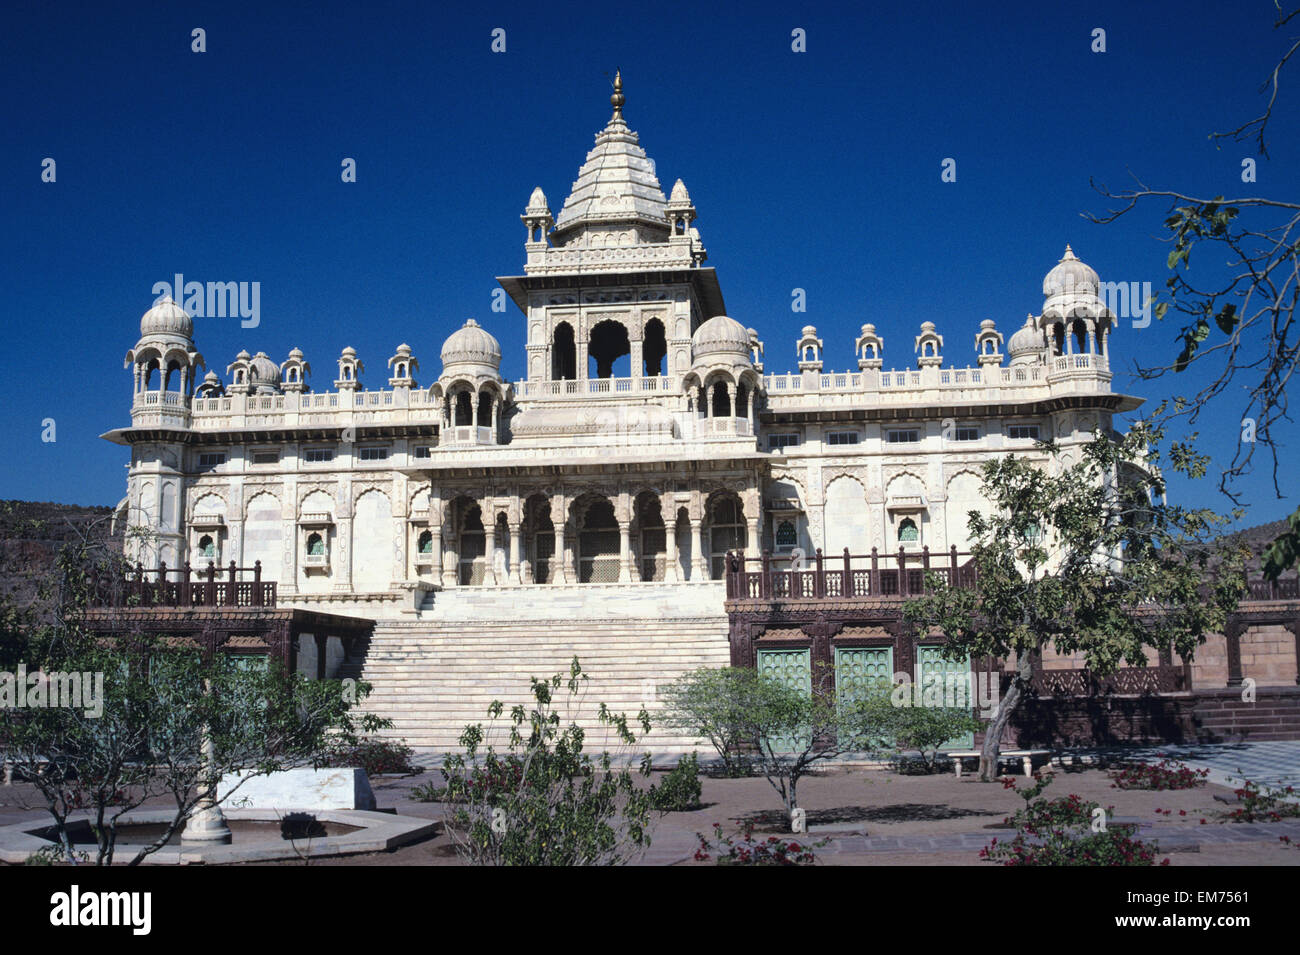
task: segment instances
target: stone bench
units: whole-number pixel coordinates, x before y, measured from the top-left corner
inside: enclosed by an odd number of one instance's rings
[[[1031,777],[1033,771],[1032,762],[1033,756],[1050,756],[1050,751],[1043,749],[1031,749],[1027,750],[1000,750],[998,757],[999,764],[1004,760],[1021,759],[1024,777]],[[942,753],[952,759],[956,776],[961,778],[962,772],[962,759],[978,758],[982,755],[980,751],[968,750],[966,751],[954,751]]]

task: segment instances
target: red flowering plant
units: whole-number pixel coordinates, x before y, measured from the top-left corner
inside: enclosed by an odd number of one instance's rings
[[[753,833],[753,824],[746,822],[736,836],[724,833],[720,823],[715,823],[713,837],[716,841],[716,845],[703,834],[697,833],[699,844],[693,859],[702,862],[714,858],[717,865],[757,865],[780,866],[813,865],[816,861],[814,849],[827,845],[827,839],[806,845],[786,837],[773,835],[755,840]]]
[[[1113,788],[1128,790],[1146,790],[1159,791],[1189,789],[1204,785],[1209,769],[1194,770],[1179,761],[1162,757],[1158,763],[1126,762],[1108,772]]]
[[[1052,783],[1054,773],[1035,774],[1035,783],[1017,790],[1014,778],[1007,777],[1002,780],[1005,788],[1015,789],[1026,805],[1004,821],[1018,830],[1015,837],[1006,843],[995,839],[980,851],[978,858],[1008,866],[1035,865],[1083,866],[1153,866],[1158,848],[1155,843],[1146,844],[1134,838],[1135,827],[1130,825],[1106,825],[1105,819],[1113,807],[1108,807],[1104,814],[1099,814],[1100,804],[1082,799],[1074,794],[1052,800],[1041,797],[1042,792]],[[1169,864],[1167,858],[1159,864]]]
[[[1219,814],[1220,821],[1236,823],[1275,822],[1288,818],[1300,818],[1300,804],[1293,800],[1295,787],[1273,788],[1247,779],[1241,787],[1233,790],[1241,805],[1236,808]]]

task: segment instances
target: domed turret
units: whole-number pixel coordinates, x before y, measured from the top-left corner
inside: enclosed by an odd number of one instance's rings
[[[278,391],[280,383],[280,368],[265,353],[260,351],[249,361],[249,383],[254,394],[270,394]]]
[[[1032,363],[1038,361],[1044,346],[1043,334],[1035,325],[1034,315],[1027,315],[1025,324],[1012,335],[1007,344],[1007,351],[1013,365]]]
[[[723,355],[742,358],[749,362],[751,358],[751,337],[748,330],[738,322],[724,315],[718,315],[700,325],[692,337],[693,354],[696,360],[713,355]]]
[[[141,318],[140,329],[142,338],[154,336],[177,337],[193,339],[193,320],[170,296],[165,296],[153,305]]]
[[[445,341],[441,350],[441,357],[445,372],[453,366],[470,365],[486,368],[490,374],[497,374],[501,359],[501,351],[498,341],[472,318],[466,320],[464,326],[451,334]]]
[[[1097,296],[1100,289],[1100,280],[1096,271],[1076,257],[1067,243],[1064,255],[1059,261],[1046,275],[1043,282],[1043,293],[1048,299],[1060,295],[1075,294]]]

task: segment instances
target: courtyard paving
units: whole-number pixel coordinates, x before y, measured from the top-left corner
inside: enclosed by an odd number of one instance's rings
[[[995,838],[1004,841],[1014,833],[1002,821],[1023,804],[1019,796],[999,784],[981,784],[973,775],[914,776],[850,765],[802,781],[799,804],[807,810],[809,831],[800,841],[826,842],[816,851],[820,863],[838,865],[983,865],[977,853]],[[1153,761],[1166,754],[1210,771],[1208,784],[1192,790],[1161,792],[1117,790],[1093,760],[1116,752],[1073,751],[1080,763],[1053,768],[1057,777],[1044,794],[1051,799],[1072,793],[1113,808],[1112,821],[1138,823],[1140,839],[1156,841],[1172,866],[1235,865],[1300,865],[1300,851],[1280,843],[1281,835],[1300,843],[1300,820],[1263,824],[1219,823],[1218,815],[1231,807],[1232,790],[1242,776],[1276,786],[1300,783],[1300,741],[1188,747],[1166,746],[1122,754]],[[703,808],[693,812],[660,814],[643,865],[693,864],[699,833],[710,834],[715,822],[734,833],[744,820],[754,822],[756,834],[788,833],[778,796],[764,778],[722,779],[703,777]],[[313,865],[455,865],[458,861],[447,836],[440,832],[436,837],[388,852],[314,861]],[[441,774],[432,769],[413,776],[375,778],[372,783],[380,808],[408,816],[441,820],[443,806],[413,799],[414,788],[431,781],[441,785]],[[0,824],[46,819],[35,793],[27,786],[0,787]]]

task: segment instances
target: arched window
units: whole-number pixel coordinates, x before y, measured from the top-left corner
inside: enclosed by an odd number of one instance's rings
[[[720,418],[731,417],[729,396],[725,382],[719,381],[712,386],[711,417]]]
[[[615,374],[615,363],[620,361],[620,370],[627,366],[627,376],[631,373],[630,365],[624,366],[620,360],[630,354],[630,344],[627,329],[621,322],[606,320],[598,323],[592,328],[588,348],[589,362],[594,365],[595,374],[588,376],[603,379],[620,376]]]
[[[913,519],[909,518],[905,518],[900,523],[898,527],[898,539],[899,543],[914,543],[919,541],[919,531],[917,525]]]
[[[667,349],[664,325],[657,319],[651,319],[645,326],[643,345],[643,374],[647,376],[658,376],[664,374],[663,362],[666,356]]]
[[[747,545],[747,530],[741,505],[738,499],[730,496],[716,498],[710,511],[710,528],[711,570],[713,579],[721,579],[724,572],[725,556],[728,551],[744,550]]]
[[[490,427],[492,423],[492,410],[493,396],[490,392],[485,390],[479,393],[478,397],[477,412],[477,425],[480,427]]]
[[[473,424],[473,408],[470,393],[466,390],[462,390],[455,396],[455,407],[454,424],[458,426],[467,426]]]
[[[555,329],[552,350],[552,380],[572,380],[576,378],[576,348],[573,328],[566,322],[561,322]]]
[[[417,545],[419,554],[431,554],[433,551],[433,539],[431,531],[426,530],[419,535]]]
[[[323,556],[325,552],[324,540],[321,534],[313,532],[307,539],[306,550],[307,556]]]
[[[211,535],[205,535],[200,538],[198,546],[200,556],[204,557],[213,558],[216,554],[214,541]]]
[[[778,549],[791,549],[797,545],[797,532],[794,523],[788,520],[782,520],[777,527],[775,537],[775,544]]]

